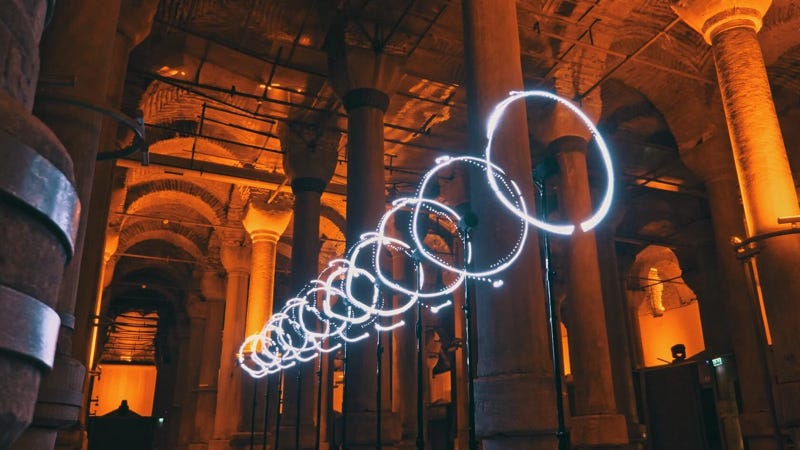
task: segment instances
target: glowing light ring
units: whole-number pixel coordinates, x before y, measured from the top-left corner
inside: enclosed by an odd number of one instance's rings
[[[511,252],[491,265],[489,269],[482,271],[471,271],[460,269],[448,264],[426,250],[418,229],[418,218],[421,206],[425,204],[431,204],[457,219],[456,224],[461,220],[460,216],[452,209],[441,203],[421,197],[427,189],[428,183],[438,171],[456,162],[465,162],[477,165],[488,171],[492,169],[492,179],[495,183],[495,189],[499,191],[495,178],[505,179],[505,174],[499,167],[486,160],[467,156],[452,158],[448,157],[437,160],[438,164],[423,176],[418,193],[418,197],[412,200],[404,199],[414,204],[413,214],[411,222],[411,234],[416,248],[424,259],[443,269],[457,274],[461,277],[485,278],[500,273],[512,264],[522,252],[524,243],[527,238],[528,228],[523,221],[521,225],[521,233]],[[516,195],[514,209],[518,208],[526,214],[527,209],[516,183],[511,182],[510,186],[504,183],[506,190],[511,191]]]
[[[367,233],[350,249],[346,258],[334,260],[295,297],[288,300],[281,310],[272,315],[259,332],[247,337],[242,344],[237,355],[241,368],[253,377],[260,378],[340,349],[343,343],[353,343],[367,338],[371,332],[388,332],[406,324],[403,320],[391,321],[422,301],[434,314],[453,303],[449,296],[469,278],[490,282],[493,287],[502,286],[503,280],[490,278],[507,269],[520,256],[529,231],[528,224],[556,234],[572,234],[575,224],[552,224],[529,216],[521,191],[514,180],[509,179],[502,169],[491,161],[492,139],[504,111],[512,102],[527,97],[544,97],[561,103],[580,118],[595,138],[607,171],[609,185],[596,213],[579,224],[585,232],[598,224],[609,210],[613,192],[613,173],[608,148],[592,123],[580,110],[569,102],[551,93],[542,91],[513,92],[497,106],[488,121],[485,159],[467,156],[438,158],[435,166],[423,176],[415,197],[397,199],[380,220],[376,232]],[[439,171],[454,164],[473,164],[485,170],[488,183],[500,202],[520,220],[520,231],[517,241],[507,253],[483,268],[469,270],[446,261],[429,250],[424,243],[425,234],[419,228],[421,216],[437,215],[464,242],[460,225],[463,218],[451,207],[424,196]],[[402,255],[412,261],[416,276],[412,287],[405,286],[383,272],[384,254],[392,252]],[[387,235],[386,226],[390,219],[400,210],[411,211],[409,242]],[[432,267],[455,275],[454,281],[445,286],[436,286],[431,290],[425,291],[425,272]],[[398,304],[393,307],[385,305],[382,293],[399,297]],[[466,242],[466,261],[471,264],[473,257],[472,242]],[[359,265],[365,260],[370,261],[367,268]]]
[[[601,221],[609,211],[613,195],[614,174],[609,150],[601,135],[592,122],[582,111],[569,101],[550,92],[537,90],[531,91],[512,91],[509,97],[498,104],[490,116],[487,125],[487,135],[488,141],[485,154],[487,165],[487,181],[494,191],[497,197],[506,208],[535,227],[557,234],[570,235],[574,232],[574,225],[558,225],[539,220],[516,208],[501,191],[497,185],[493,175],[495,165],[491,163],[492,140],[500,119],[508,106],[517,100],[529,97],[541,97],[555,101],[566,107],[580,119],[595,139],[603,161],[607,177],[607,186],[603,198],[594,214],[580,223],[581,228],[584,232],[592,229]]]

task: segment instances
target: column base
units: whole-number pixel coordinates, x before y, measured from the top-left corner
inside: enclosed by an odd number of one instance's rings
[[[374,449],[376,446],[376,436],[377,418],[375,412],[355,412],[347,414],[347,448],[352,450],[363,449]],[[387,411],[382,413],[381,420],[381,442],[384,448],[388,450],[394,448],[393,444],[399,442],[402,434],[402,428],[398,414]]]
[[[516,440],[516,436],[528,436],[530,446],[540,438],[555,443],[556,415],[553,381],[551,377],[541,378],[529,373],[479,377],[475,382],[476,435],[486,441],[508,441],[510,448],[516,448],[512,442]],[[493,448],[507,448],[501,446]]]
[[[296,428],[292,425],[288,426],[282,426],[280,430],[281,434],[281,443],[280,448],[283,448],[293,450],[311,450],[315,448],[317,428],[311,424],[300,424],[300,433],[299,446],[295,447],[295,432]]]
[[[481,444],[483,450],[552,450],[557,448],[557,442],[554,431],[546,435],[534,436],[525,436],[505,437],[497,436],[490,439],[484,439]]]
[[[22,436],[11,445],[10,450],[54,449],[57,436],[57,430],[53,429],[45,428],[30,427],[24,432]]]
[[[793,428],[800,427],[800,382],[794,382],[782,383],[775,385],[775,395],[776,409],[778,422],[780,427]]]
[[[571,418],[569,422],[570,430],[570,437],[571,445],[576,448],[592,448],[613,447],[625,445],[629,442],[628,436],[627,423],[625,416],[616,414],[609,414],[607,415],[598,415],[576,416]]]
[[[234,447],[231,446],[231,441],[227,439],[214,439],[209,441],[206,447],[207,450],[230,450]]]

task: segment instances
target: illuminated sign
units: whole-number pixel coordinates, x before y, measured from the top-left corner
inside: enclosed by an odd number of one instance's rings
[[[284,307],[270,318],[260,332],[247,337],[241,346],[237,355],[242,369],[255,378],[260,378],[341,348],[342,344],[366,339],[372,332],[387,332],[405,324],[398,316],[422,301],[435,313],[452,304],[449,296],[469,278],[488,282],[498,288],[503,280],[493,278],[510,267],[522,252],[531,226],[553,233],[569,235],[575,231],[575,224],[553,224],[537,219],[528,213],[520,189],[491,158],[493,137],[504,111],[512,102],[529,97],[541,97],[559,102],[579,117],[595,138],[607,175],[607,187],[597,210],[579,224],[583,231],[590,231],[604,218],[610,208],[614,180],[609,149],[589,118],[569,101],[546,91],[513,92],[497,106],[489,118],[487,129],[487,144],[484,158],[466,156],[437,158],[435,166],[422,177],[416,196],[396,200],[381,219],[375,232],[367,233],[350,249],[347,256],[333,261],[295,297],[287,301]],[[486,182],[504,207],[519,220],[519,234],[515,243],[505,254],[492,261],[472,262],[472,246],[466,241],[465,265],[447,261],[424,245],[425,231],[420,229],[420,219],[435,216],[442,227],[451,230],[464,240],[460,214],[446,205],[426,196],[438,173],[455,165],[475,165],[486,173]],[[399,255],[414,263],[414,280],[402,282],[385,273],[385,267],[391,267],[386,255]],[[411,211],[410,243],[387,235],[387,225],[398,211]],[[451,281],[444,286],[425,284],[425,274],[432,269],[452,273]],[[386,304],[386,298],[396,298],[395,304]]]

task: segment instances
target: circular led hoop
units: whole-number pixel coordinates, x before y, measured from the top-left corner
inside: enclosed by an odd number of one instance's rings
[[[580,119],[596,140],[607,174],[607,185],[604,196],[597,210],[593,215],[580,223],[581,228],[584,232],[592,229],[601,221],[609,211],[613,195],[614,174],[609,150],[604,140],[590,119],[578,108],[568,100],[549,92],[537,90],[531,91],[512,91],[509,97],[498,104],[490,116],[487,125],[487,134],[488,142],[486,147],[485,156],[487,163],[487,180],[497,197],[506,208],[535,227],[557,234],[570,235],[574,232],[574,225],[558,225],[539,220],[514,206],[498,187],[493,175],[495,167],[491,162],[492,141],[501,117],[508,106],[514,101],[529,97],[540,97],[556,101],[566,107]]]
[[[595,138],[607,171],[608,183],[605,195],[598,209],[592,216],[580,223],[582,230],[588,231],[598,224],[608,212],[613,194],[613,174],[609,151],[604,141],[587,116],[567,100],[545,91],[514,92],[497,106],[489,118],[487,130],[488,141],[484,158],[466,156],[437,158],[436,165],[422,177],[416,197],[397,199],[380,220],[376,232],[366,233],[350,250],[346,258],[333,260],[295,297],[287,301],[280,311],[271,316],[259,333],[246,337],[237,354],[241,369],[253,377],[260,378],[341,348],[342,343],[355,342],[367,338],[374,327],[376,332],[387,332],[404,325],[402,320],[388,322],[388,318],[396,318],[424,299],[433,313],[453,304],[449,296],[469,278],[488,281],[495,287],[503,285],[502,280],[490,279],[508,268],[521,253],[529,231],[528,224],[553,233],[570,235],[576,226],[570,224],[553,224],[530,217],[520,190],[514,180],[509,179],[502,169],[491,161],[492,140],[502,115],[510,103],[526,97],[542,97],[559,102],[579,117]],[[471,270],[446,261],[430,251],[424,244],[425,233],[419,229],[420,215],[436,215],[464,241],[460,226],[462,218],[453,208],[425,196],[439,171],[454,164],[473,164],[485,170],[488,184],[502,204],[520,220],[520,233],[514,246],[503,256],[481,268]],[[415,277],[413,287],[406,286],[384,273],[382,266],[387,251],[403,255],[413,262]],[[400,210],[411,211],[409,242],[387,235],[387,223]],[[432,266],[453,275],[453,281],[445,286],[424,291],[425,273]],[[399,303],[393,307],[384,305],[381,292],[397,296]],[[472,260],[472,243],[466,242],[465,255],[468,262]],[[370,256],[372,261],[368,268],[359,264]],[[370,284],[372,288],[354,286],[356,282]]]

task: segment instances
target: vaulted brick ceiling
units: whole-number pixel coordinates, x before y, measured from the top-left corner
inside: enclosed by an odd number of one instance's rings
[[[385,118],[386,190],[392,195],[413,191],[420,176],[439,155],[465,152],[467,141],[465,74],[460,0],[161,0],[157,10],[151,35],[132,53],[123,103],[124,112],[144,117],[153,160],[161,170],[130,169],[125,176],[125,199],[113,207],[111,222],[121,239],[117,254],[150,256],[121,259],[115,280],[137,283],[144,267],[158,268],[158,261],[195,261],[183,270],[170,270],[169,283],[191,284],[193,269],[219,270],[220,236],[240,229],[241,210],[250,192],[213,178],[183,177],[186,168],[259,179],[261,189],[286,189],[282,155],[282,135],[300,130],[339,139],[339,162],[329,192],[323,197],[323,251],[331,254],[343,251],[344,202],[342,185],[346,182],[346,113],[327,80],[326,36],[333,25],[345,23],[348,45],[379,49],[405,59],[404,75]],[[698,223],[707,223],[702,184],[683,164],[678,155],[715,133],[725,133],[712,54],[700,36],[677,19],[666,0],[518,1],[518,16],[522,63],[526,87],[554,89],[587,105],[602,104],[599,127],[611,138],[620,177],[627,189],[617,203],[626,203],[616,215],[626,221],[619,230],[628,238],[679,246],[708,236],[694,232]],[[795,0],[775,0],[760,36],[793,167],[800,168],[800,135],[795,124],[800,115],[800,7]],[[535,162],[543,159],[535,134],[531,136]],[[289,246],[282,246],[281,262],[287,260]]]

